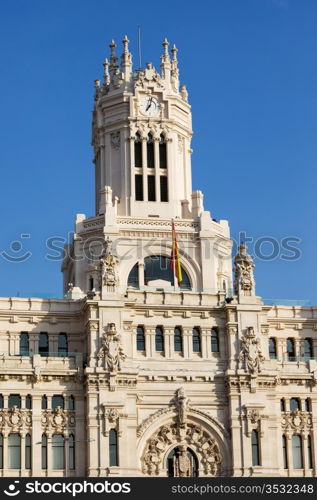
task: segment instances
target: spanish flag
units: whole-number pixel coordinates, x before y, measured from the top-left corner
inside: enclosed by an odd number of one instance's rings
[[[172,242],[171,263],[171,268],[173,269],[173,273],[176,277],[178,281],[178,283],[182,282],[182,272],[180,263],[179,252],[177,241],[176,231],[175,227],[174,220],[172,220]]]

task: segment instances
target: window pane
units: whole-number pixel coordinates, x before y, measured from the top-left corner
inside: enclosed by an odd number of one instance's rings
[[[285,409],[285,401],[286,400],[282,399],[280,401],[280,407],[281,411],[283,411],[284,413]]]
[[[192,336],[193,344],[193,352],[200,352],[201,350],[200,332],[199,329],[195,328],[194,327]]]
[[[167,202],[168,200],[168,196],[167,181],[167,177],[165,176],[160,176],[160,192],[161,202]]]
[[[135,167],[138,168],[142,168],[143,163],[142,160],[142,144],[141,139],[139,134],[136,134],[135,145],[134,144],[135,162]]]
[[[156,201],[155,184],[155,176],[151,175],[149,175],[147,176],[148,184],[148,201]]]
[[[218,330],[215,328],[214,327],[211,331],[211,351],[214,352],[219,352],[219,339]]]
[[[149,281],[161,279],[162,280],[168,281],[172,284],[174,279],[173,276],[173,272],[170,257],[154,255],[144,258],[144,270],[145,284],[147,285]],[[182,289],[191,290],[190,280],[186,272],[182,266],[182,276],[183,280],[180,284],[180,288]]]
[[[276,359],[276,342],[274,338],[270,338],[269,341],[269,355],[270,359]]]
[[[47,469],[47,437],[46,435],[42,435],[42,445],[41,449],[42,455],[42,469]]]
[[[13,406],[17,406],[17,408],[21,408],[21,399],[20,395],[12,394],[10,394],[8,400],[8,406],[9,408],[13,408]]]
[[[297,435],[293,435],[292,438],[292,445],[293,461],[293,465],[294,469],[301,469],[303,464],[302,463],[302,447],[301,436]]]
[[[290,403],[290,411],[294,411],[300,409],[300,403],[298,398],[291,398]]]
[[[305,411],[307,411],[307,412],[311,411],[310,399],[308,398],[306,399],[305,400]]]
[[[73,435],[70,435],[69,438],[69,468],[70,470],[74,470],[75,468],[75,440]]]
[[[58,355],[61,356],[67,356],[68,354],[68,341],[67,334],[63,333],[60,333],[58,339]]]
[[[43,409],[47,409],[47,398],[44,394],[44,396],[42,396],[41,407]]]
[[[174,351],[177,352],[182,352],[183,348],[182,336],[182,332],[180,328],[176,327],[174,331]]]
[[[31,469],[31,437],[28,433],[25,438],[25,468],[27,469]]]
[[[167,155],[166,144],[164,135],[161,135],[160,138],[159,150],[160,168],[162,168],[166,169],[167,167]]]
[[[75,408],[75,398],[71,395],[70,397],[69,395],[68,402],[68,410],[74,410]]]
[[[128,279],[128,286],[135,288],[139,288],[139,265],[137,262],[133,267],[129,274]]]
[[[157,327],[156,329],[155,340],[156,351],[164,351],[164,336],[163,331],[161,327]]]
[[[286,437],[284,434],[282,437],[283,456],[283,465],[284,469],[288,469],[288,465],[287,448],[287,442]]]
[[[305,358],[311,359],[313,356],[312,339],[311,339],[308,338],[304,340],[304,354]]]
[[[0,394],[0,409],[3,409],[4,405],[4,399],[2,394]]]
[[[21,467],[21,440],[20,435],[16,434],[10,434],[8,438],[8,463],[9,469],[20,469]]]
[[[312,446],[312,442],[311,437],[309,434],[307,439],[308,453],[308,468],[311,469],[313,468],[313,459]]]
[[[110,467],[113,466],[118,466],[118,452],[117,437],[117,433],[115,429],[111,429],[109,435],[109,463]]]
[[[294,361],[295,356],[295,352],[294,343],[293,339],[289,338],[288,340],[287,338],[287,350],[288,358],[290,361]]]
[[[3,436],[4,435],[0,434],[0,469],[3,469]]]
[[[48,353],[48,337],[47,333],[43,333],[42,331],[39,336],[39,354],[42,356],[46,356]]]
[[[252,465],[255,466],[259,466],[260,464],[259,455],[259,451],[258,432],[254,430],[253,429],[251,437],[252,453]]]
[[[64,469],[64,438],[63,436],[59,434],[55,434],[52,439],[52,443],[53,463],[53,469]]]
[[[155,167],[154,160],[154,146],[153,139],[151,135],[148,136],[147,147],[147,167],[149,168],[153,168]]]
[[[29,395],[27,395],[25,399],[25,408],[28,409],[32,409],[32,397]]]
[[[140,351],[145,351],[145,341],[144,330],[142,326],[139,326],[137,329],[137,350]]]
[[[54,409],[58,407],[59,406],[64,409],[64,397],[59,395],[54,395],[52,399],[52,409]]]
[[[24,332],[23,331],[20,335],[20,355],[23,356],[29,356],[29,337],[28,333]]]
[[[143,176],[141,175],[135,175],[135,197],[136,201],[143,201]]]

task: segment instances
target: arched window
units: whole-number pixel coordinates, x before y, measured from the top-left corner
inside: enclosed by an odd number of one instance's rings
[[[310,412],[311,410],[311,403],[310,398],[306,398],[305,401],[305,410],[306,412]]]
[[[4,449],[3,444],[3,434],[0,434],[0,469],[3,469],[3,453]]]
[[[67,334],[65,333],[60,333],[58,339],[58,356],[62,357],[66,357],[68,354],[68,341]]]
[[[31,395],[27,395],[25,399],[25,408],[28,409],[32,409],[32,397]]]
[[[193,352],[201,352],[201,337],[199,328],[194,327],[192,334]]]
[[[118,443],[117,432],[115,429],[111,429],[109,433],[109,467],[118,466]]]
[[[140,264],[136,263],[131,270],[128,277],[128,286],[134,288],[138,289],[139,287],[139,265]]]
[[[159,158],[160,168],[165,169],[167,168],[167,149],[166,142],[164,134],[161,134],[160,136],[159,149]]]
[[[300,408],[300,402],[298,398],[291,398],[290,401],[290,411],[292,411],[299,410]]]
[[[147,144],[147,167],[150,168],[154,169],[155,168],[154,155],[154,143],[152,134],[150,134],[148,135]]]
[[[180,327],[176,327],[174,330],[174,351],[177,352],[182,352],[183,350],[183,338],[182,331]]]
[[[25,468],[27,469],[31,469],[31,436],[30,434],[26,434],[25,439]]]
[[[156,327],[155,338],[155,349],[160,352],[164,351],[164,335],[162,327],[158,327],[160,326]]]
[[[172,286],[174,280],[172,267],[171,262],[169,257],[163,256],[154,255],[144,258],[144,270],[145,284],[148,285],[148,282],[154,280],[162,280],[170,282]],[[189,278],[186,272],[182,266],[182,282],[179,283],[180,288],[186,290],[190,290],[191,286]]]
[[[302,469],[303,467],[302,452],[302,440],[300,435],[293,435],[292,438],[292,446],[293,464],[293,468],[296,469]]]
[[[141,138],[139,133],[136,133],[135,137],[134,148],[134,164],[136,168],[141,168],[143,167],[142,154],[142,143]]]
[[[47,396],[45,395],[43,395],[41,401],[41,408],[43,409],[47,409]]]
[[[136,344],[137,342],[137,351],[145,351],[145,340],[144,327],[142,326],[138,326],[137,329]]]
[[[312,442],[311,435],[308,435],[307,438],[308,456],[308,468],[311,469],[313,468],[313,459],[312,446]]]
[[[75,399],[73,395],[70,395],[68,398],[68,410],[75,410]]]
[[[20,469],[21,467],[21,438],[19,434],[13,433],[8,435],[8,468],[11,469]]]
[[[41,453],[41,468],[43,469],[47,469],[47,455],[48,451],[47,444],[47,438],[46,434],[42,434]]]
[[[285,412],[286,408],[285,407],[285,401],[286,400],[282,399],[280,401],[280,410],[283,412]]]
[[[295,348],[294,339],[290,338],[288,338],[287,341],[287,356],[289,361],[295,361]]]
[[[64,449],[65,445],[64,436],[61,434],[54,434],[52,438],[52,446],[53,464],[53,469],[64,469],[65,466],[64,461]]]
[[[259,440],[258,433],[256,430],[252,430],[251,438],[252,458],[252,465],[255,466],[259,466],[260,464],[260,459]]]
[[[21,399],[20,395],[16,394],[10,394],[8,400],[8,408],[12,408],[15,406],[20,409],[21,407]]]
[[[312,339],[310,338],[305,338],[304,343],[304,355],[305,359],[309,359],[313,358],[313,348]]]
[[[276,359],[276,339],[274,338],[269,338],[269,358],[272,359]]]
[[[20,355],[23,356],[29,356],[29,334],[26,332],[21,332],[20,335]]]
[[[39,352],[40,356],[46,357],[48,355],[49,349],[48,338],[48,334],[44,332],[41,332],[39,335]]]
[[[70,470],[74,470],[75,468],[75,439],[73,434],[70,434],[69,437],[68,441],[69,445],[69,463],[68,465]]]
[[[56,409],[58,407],[62,407],[60,408],[64,409],[64,397],[61,395],[54,395],[52,398],[52,409]]]
[[[282,436],[282,440],[283,458],[283,467],[284,469],[288,469],[288,463],[287,446],[287,439],[285,435]]]
[[[219,336],[218,329],[216,328],[212,328],[211,331],[211,352],[218,353],[219,351]]]

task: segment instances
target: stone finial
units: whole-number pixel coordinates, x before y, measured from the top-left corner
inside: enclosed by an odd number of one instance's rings
[[[125,35],[123,41],[122,41],[124,48],[124,52],[127,52],[125,53],[129,52],[128,48],[130,40],[129,42],[129,40],[127,36],[128,35]]]
[[[126,34],[122,41],[123,45],[123,52],[121,56],[121,64],[122,70],[125,80],[129,80],[132,70],[132,56],[130,52],[129,51],[129,40],[127,36]]]
[[[95,99],[98,99],[100,95],[101,91],[101,83],[99,79],[97,79],[94,81],[95,95]]]
[[[103,64],[104,68],[104,83],[107,87],[110,83],[109,64],[109,63],[107,58],[106,58]]]
[[[163,46],[164,51],[163,53],[163,57],[167,60],[169,60],[169,55],[168,51],[169,43],[167,39],[168,38],[165,38],[162,44]]]
[[[234,273],[234,291],[236,295],[241,296],[255,296],[255,283],[253,270],[255,266],[252,258],[247,252],[247,247],[244,243],[239,245],[237,254],[234,259],[234,266],[235,264]]]
[[[177,62],[177,54],[178,50],[175,44],[174,44],[171,50],[172,54],[172,61],[174,61],[177,65],[178,60]]]
[[[110,45],[109,43],[110,53],[110,68],[113,69],[117,68],[117,62],[118,60],[116,54],[116,45],[113,39],[112,38]]]

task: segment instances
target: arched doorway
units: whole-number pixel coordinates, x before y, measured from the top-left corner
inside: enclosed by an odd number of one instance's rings
[[[171,450],[167,458],[167,471],[169,477],[198,477],[198,461],[196,456],[191,449],[184,446],[178,446]]]

